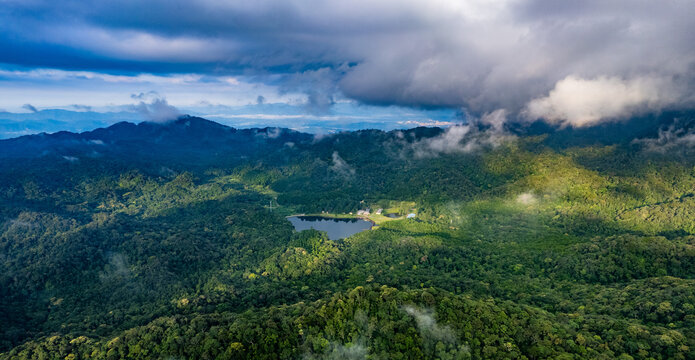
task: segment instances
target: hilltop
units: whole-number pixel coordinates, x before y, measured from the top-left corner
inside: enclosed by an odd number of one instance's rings
[[[639,119],[627,133],[628,122],[583,129],[544,129],[539,125],[498,130],[483,126],[451,129],[427,128],[394,131],[366,130],[317,136],[284,129],[235,129],[196,117],[182,117],[168,123],[121,123],[88,132],[29,135],[0,142],[0,358],[309,358],[352,357],[389,358],[690,358],[695,350],[695,161],[688,122],[674,115]],[[345,213],[399,206],[416,211],[417,218],[386,221],[376,229],[334,241],[314,230],[295,232],[285,214]],[[593,136],[609,132],[623,135],[610,138]]]

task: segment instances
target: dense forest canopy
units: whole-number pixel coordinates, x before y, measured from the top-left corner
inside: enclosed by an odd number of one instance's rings
[[[41,134],[0,141],[0,359],[282,358],[457,359],[690,359],[695,358],[695,144],[692,140],[692,114],[666,113],[598,127],[553,129],[538,123],[503,130],[469,126],[459,137],[456,129],[424,128],[387,132],[370,130],[316,136],[278,128],[238,130],[186,115],[171,123],[123,123],[85,133]],[[285,216],[298,213],[348,216],[366,208],[391,210],[400,217],[378,221],[375,228],[335,242],[317,230],[295,232]]]

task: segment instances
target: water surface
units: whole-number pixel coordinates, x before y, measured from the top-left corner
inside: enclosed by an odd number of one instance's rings
[[[369,221],[361,219],[349,218],[351,219],[343,219],[329,218],[317,216],[292,216],[287,218],[292,224],[297,232],[298,231],[313,229],[326,232],[329,239],[334,240],[342,239],[350,236],[354,234],[371,228],[373,224]]]

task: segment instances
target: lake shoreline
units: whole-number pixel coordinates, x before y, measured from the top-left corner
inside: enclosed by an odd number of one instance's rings
[[[295,217],[316,217],[330,219],[359,219],[367,221],[372,224],[372,228],[378,226],[376,222],[369,217],[353,215],[338,215],[316,214],[295,214],[291,215],[285,216],[286,218]]]
[[[369,219],[365,219],[361,217],[333,217],[307,215],[297,216],[288,217],[287,219],[294,227],[297,232],[305,230],[312,229],[326,232],[330,240],[339,240],[347,238],[355,234],[360,232],[374,229],[375,223]]]

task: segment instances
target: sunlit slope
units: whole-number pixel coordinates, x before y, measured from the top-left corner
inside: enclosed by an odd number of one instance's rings
[[[4,164],[14,171],[1,174],[0,283],[3,357],[145,358],[160,357],[209,358],[316,358],[352,356],[378,358],[616,358],[690,358],[695,348],[695,245],[692,192],[695,183],[694,162],[687,152],[655,152],[631,143],[550,148],[544,136],[518,137],[474,151],[422,153],[423,141],[442,135],[441,130],[417,129],[404,134],[369,131],[334,135],[292,145],[282,144],[243,163],[181,171],[177,166],[117,165],[107,160],[54,161],[38,158],[24,163]],[[388,208],[395,203],[417,217],[383,222],[379,227],[336,242],[315,231],[294,232],[285,216],[294,213],[347,214],[362,209]]]

